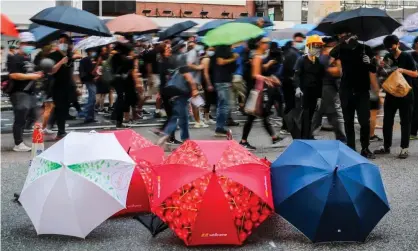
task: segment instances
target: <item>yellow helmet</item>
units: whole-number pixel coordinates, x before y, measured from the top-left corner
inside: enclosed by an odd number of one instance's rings
[[[306,46],[310,46],[312,44],[317,44],[324,45],[324,42],[323,42],[321,37],[318,35],[311,35],[313,36],[309,36],[306,41]]]

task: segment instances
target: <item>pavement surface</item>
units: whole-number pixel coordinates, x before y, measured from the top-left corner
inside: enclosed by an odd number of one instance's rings
[[[365,243],[319,244],[313,244],[298,231],[277,214],[258,227],[242,247],[220,246],[195,247],[191,250],[258,250],[262,251],[275,250],[309,251],[314,250],[342,250],[353,251],[357,250],[378,251],[409,251],[418,250],[418,141],[413,141],[410,148],[411,156],[405,160],[397,160],[396,155],[399,151],[398,147],[391,150],[393,154],[376,159],[375,163],[380,167],[391,210],[381,221],[373,231]],[[12,134],[1,134],[1,158],[1,250],[7,251],[84,250],[94,251],[98,250],[150,250],[154,251],[181,250],[188,250],[182,242],[168,229],[153,239],[149,233],[140,223],[131,217],[111,219],[106,221],[95,229],[84,240],[71,237],[49,235],[37,236],[34,228],[23,208],[13,201],[13,194],[21,191],[28,169],[30,153],[18,153],[11,151],[13,144]],[[256,154],[274,161],[291,141],[290,137],[285,139],[281,148],[271,148],[269,138],[259,122],[255,124],[248,141],[257,147]],[[205,129],[191,129],[191,139],[213,139],[213,128]],[[158,139],[149,132],[150,127],[137,127],[137,132],[155,142]],[[321,131],[318,139],[333,139],[333,133]],[[239,139],[243,127],[232,128],[234,139]],[[393,145],[400,146],[400,133],[396,129]],[[372,143],[371,148],[376,149],[380,143]],[[30,144],[30,136],[26,135],[25,141]],[[46,147],[50,146],[53,142],[47,142]],[[173,150],[168,148],[166,154]],[[381,130],[376,131],[381,135]]]

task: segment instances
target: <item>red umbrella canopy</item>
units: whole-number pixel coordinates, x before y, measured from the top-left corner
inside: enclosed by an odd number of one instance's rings
[[[106,24],[110,31],[114,32],[118,34],[141,34],[157,32],[159,29],[156,23],[149,18],[141,15],[133,14],[126,14],[128,15],[123,15],[115,18],[108,22]]]
[[[127,208],[114,215],[119,216],[127,214],[131,214],[141,212],[150,212],[150,201],[152,198],[153,189],[152,188],[153,170],[151,166],[161,164],[164,159],[164,150],[160,147],[155,145],[150,141],[146,139],[131,129],[126,130],[106,131],[102,133],[113,133],[116,137],[121,145],[128,153],[137,164],[133,173],[128,193],[126,205]]]
[[[227,244],[240,245],[252,232],[256,228],[272,214],[273,208],[270,181],[270,169],[257,157],[242,147],[234,141],[187,141],[167,158],[162,165],[154,169],[156,177],[154,181],[154,196],[152,204],[152,211],[168,224],[171,229],[188,245]]]
[[[19,35],[19,33],[17,30],[15,24],[6,16],[7,15],[1,14],[1,35],[4,36],[16,37],[16,39]]]

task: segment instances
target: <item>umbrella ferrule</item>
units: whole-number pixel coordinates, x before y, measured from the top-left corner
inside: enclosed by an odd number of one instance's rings
[[[215,173],[216,172],[215,167],[215,165],[213,165],[213,169],[212,172]]]

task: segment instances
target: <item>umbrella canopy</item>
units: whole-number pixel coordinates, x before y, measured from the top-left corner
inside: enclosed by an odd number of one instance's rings
[[[410,15],[404,20],[403,24],[402,24],[405,30],[409,32],[418,32],[418,12],[415,13]]]
[[[275,30],[277,31],[272,31],[269,35],[270,38],[273,39],[279,40],[288,39],[292,39],[294,34],[297,33],[308,34],[306,33],[310,30],[304,29],[286,28],[285,29]]]
[[[267,17],[243,17],[235,20],[234,22],[241,23],[247,23],[251,24],[256,25],[259,19],[262,18],[264,20],[264,24],[263,28],[274,26],[274,23]]]
[[[149,18],[145,16],[134,14],[128,14],[119,16],[110,21],[105,24],[109,29],[111,31],[115,33],[124,35],[129,34],[129,35],[151,33],[157,32],[159,29],[157,24]]]
[[[389,206],[378,167],[339,141],[332,140],[295,140],[271,166],[274,202],[276,211],[284,218],[297,228],[313,242],[354,241],[364,242],[369,234],[381,219],[389,210]]]
[[[193,21],[185,21],[176,24],[159,33],[159,41],[162,41],[167,39],[171,39],[175,37],[177,35],[199,24]]]
[[[19,32],[17,30],[15,25],[6,15],[2,14],[1,15],[1,33],[2,37],[4,36],[17,38],[19,36]]]
[[[105,37],[91,36],[82,40],[78,43],[75,45],[74,50],[85,50],[96,47],[101,46],[107,45],[112,43],[117,42],[117,38],[115,36],[109,37]]]
[[[164,159],[164,150],[160,147],[155,145],[150,141],[146,139],[131,129],[126,130],[110,131],[106,131],[102,133],[110,133],[114,135],[122,147],[136,163],[136,164],[129,187],[126,204],[126,208],[117,213],[115,216],[143,212],[150,212],[150,199],[152,195],[152,166],[161,164]]]
[[[196,33],[196,34],[200,36],[204,36],[207,32],[216,28],[224,24],[232,22],[231,20],[219,19],[218,19],[207,23],[200,27]]]
[[[209,46],[226,45],[230,45],[260,36],[260,35],[265,34],[263,30],[256,26],[248,23],[241,23],[231,22],[233,23],[228,23],[221,26],[208,32],[202,41]]]
[[[250,235],[253,230],[272,214],[273,207],[270,183],[270,169],[258,157],[249,152],[234,141],[187,141],[170,155],[161,166],[154,168],[155,175],[154,186],[156,190],[153,198],[152,211],[158,216],[188,245],[226,244],[239,245]]]
[[[30,20],[35,23],[53,28],[59,29],[64,31],[82,33],[82,34],[100,36],[111,36],[109,29],[106,26],[98,17],[93,14],[86,11],[80,9],[67,6],[57,6],[44,9],[31,18]]]
[[[115,213],[125,208],[128,189],[135,163],[120,145],[113,134],[84,133],[72,132],[64,138],[33,159],[22,191],[19,200],[32,222],[38,234],[54,234],[74,236],[84,238],[95,228],[105,220]]]
[[[60,30],[53,28],[33,23],[29,26],[29,30],[35,37],[35,39],[38,44],[44,44],[54,40],[58,39],[61,33],[62,33]]]
[[[414,40],[416,37],[417,36],[410,35],[406,35],[404,36],[403,36],[400,38],[401,42],[404,42],[408,44],[413,44]]]
[[[313,34],[308,34],[311,33],[312,31],[316,31],[321,32],[327,35],[330,35],[334,33],[333,29],[332,24],[334,21],[342,12],[332,12],[322,19],[315,28],[314,28],[307,34],[311,35],[315,35]]]
[[[386,48],[384,46],[383,41],[386,36],[382,36],[370,40],[364,43],[367,45],[371,47],[372,49],[377,50],[386,50]],[[403,51],[407,51],[412,49],[408,46],[408,44],[403,41],[400,41],[400,49]]]
[[[384,11],[380,9],[376,8],[359,8],[353,10],[342,12],[334,19],[332,26],[334,31],[341,27],[347,27],[351,30],[353,34],[356,34],[361,41],[366,41],[380,36],[392,34],[401,24],[397,21],[391,17]]]

